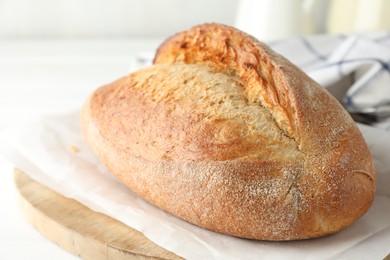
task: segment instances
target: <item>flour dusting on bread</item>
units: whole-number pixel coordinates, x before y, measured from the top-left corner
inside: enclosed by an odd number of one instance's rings
[[[358,128],[336,99],[292,63],[256,39],[234,28],[218,24],[203,24],[177,34],[166,40],[157,51],[153,65],[126,76],[95,91],[87,101],[82,111],[81,124],[86,140],[92,149],[118,179],[146,200],[166,211],[191,223],[213,231],[244,238],[268,240],[292,240],[319,237],[337,232],[349,226],[366,212],[372,203],[375,191],[375,172],[370,153]]]

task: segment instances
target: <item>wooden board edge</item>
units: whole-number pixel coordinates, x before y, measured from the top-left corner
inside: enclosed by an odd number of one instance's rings
[[[67,198],[43,185],[33,180],[26,174],[18,169],[14,169],[14,179],[16,188],[19,194],[19,203],[26,220],[38,231],[44,236],[65,250],[84,259],[106,259],[110,260],[135,259],[184,259],[157,245],[148,239],[140,232],[112,218],[100,213],[91,210],[73,199]]]

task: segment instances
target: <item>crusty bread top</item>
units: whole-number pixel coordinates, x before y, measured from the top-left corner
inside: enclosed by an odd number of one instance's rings
[[[115,96],[114,105],[107,104],[106,108],[108,116],[111,108],[114,114],[120,106],[121,112],[120,117],[132,117],[131,124],[125,124],[120,120],[116,120],[107,126],[105,135],[111,137],[113,143],[120,144],[122,148],[130,149],[133,154],[152,161],[165,160],[206,160],[211,161],[241,159],[256,159],[289,161],[296,160],[300,153],[295,142],[291,139],[282,134],[268,110],[254,103],[248,104],[243,95],[243,87],[240,82],[225,74],[216,72],[213,68],[201,65],[170,64],[172,65],[156,65],[136,72],[129,76],[111,95]],[[141,107],[144,113],[151,114],[148,118],[135,115]],[[147,101],[147,105],[138,103]],[[114,134],[111,129],[118,129]],[[192,115],[188,115],[188,111],[192,111]],[[160,125],[157,130],[156,124]]]
[[[331,138],[338,139],[337,133],[344,131],[354,123],[339,103],[314,81],[292,63],[253,37],[232,28],[218,24],[204,24],[173,36],[160,46],[154,60],[155,64],[183,63],[190,64],[204,64],[239,80],[242,84],[243,96],[249,104],[255,104],[269,110],[278,126],[286,136],[295,140],[299,145],[300,149],[320,152],[334,148],[335,144]]]

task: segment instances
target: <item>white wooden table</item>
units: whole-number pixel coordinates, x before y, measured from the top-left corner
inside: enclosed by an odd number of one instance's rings
[[[97,87],[114,80],[126,74],[135,67],[136,58],[139,54],[153,52],[162,41],[158,39],[78,40],[69,40],[0,40],[0,135],[7,127],[43,114],[58,113],[80,108],[87,96]],[[2,208],[0,212],[0,259],[75,259],[75,257],[66,252],[42,236],[24,220],[18,207],[15,187],[13,181],[13,166],[0,156],[0,204]]]

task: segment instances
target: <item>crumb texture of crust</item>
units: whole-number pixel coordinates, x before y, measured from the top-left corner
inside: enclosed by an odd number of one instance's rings
[[[205,24],[175,35],[162,44],[155,55],[154,65],[124,77],[95,91],[82,109],[81,124],[85,138],[93,150],[115,176],[143,198],[166,211],[194,224],[217,232],[245,238],[268,240],[287,240],[304,239],[332,234],[347,227],[366,212],[372,203],[375,192],[375,172],[370,154],[362,136],[355,124],[337,101],[320,86],[287,60],[252,37],[230,27],[216,24]]]

